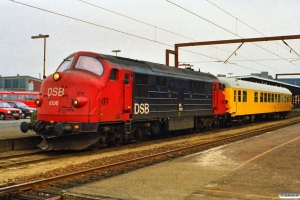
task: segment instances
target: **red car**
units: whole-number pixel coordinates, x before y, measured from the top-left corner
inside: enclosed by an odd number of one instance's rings
[[[22,111],[19,109],[14,108],[7,103],[5,102],[0,102],[0,120],[4,120],[6,118],[14,118],[15,120],[19,120],[22,116]]]

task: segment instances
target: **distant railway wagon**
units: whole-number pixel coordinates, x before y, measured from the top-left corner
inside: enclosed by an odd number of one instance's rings
[[[229,78],[219,77],[219,79],[223,85],[227,102],[227,112],[230,116],[232,120],[241,120],[245,118],[248,118],[253,121],[256,118],[262,118],[266,117],[271,118],[275,118],[284,117],[288,114],[292,107],[292,94],[289,90],[285,88],[262,84],[239,80],[234,78]]]
[[[17,101],[22,102],[28,106],[34,108],[36,108],[35,100],[39,98],[39,94],[38,92],[20,91],[0,91],[0,100],[5,101]]]

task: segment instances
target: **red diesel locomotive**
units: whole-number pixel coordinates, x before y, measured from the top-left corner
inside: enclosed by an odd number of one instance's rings
[[[37,120],[33,123],[22,122],[21,127],[22,132],[33,130],[44,139],[39,147],[45,150],[58,149],[71,149],[76,150],[91,147],[95,148],[111,144],[117,146],[123,143],[142,140],[147,137],[159,135],[165,132],[189,129],[204,130],[224,122],[225,110],[225,97],[221,82],[213,75],[186,69],[175,68],[164,65],[89,52],[77,52],[67,57],[52,76],[48,76],[42,83],[39,98],[35,101],[38,107]]]

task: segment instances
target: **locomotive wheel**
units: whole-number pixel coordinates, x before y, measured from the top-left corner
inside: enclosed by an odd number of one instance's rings
[[[117,134],[115,135],[114,135],[111,141],[111,144],[114,146],[121,146],[123,142],[123,138],[121,134]]]

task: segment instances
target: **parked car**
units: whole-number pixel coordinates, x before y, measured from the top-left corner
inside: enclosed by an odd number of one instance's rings
[[[11,105],[14,108],[20,109],[22,112],[22,118],[31,117],[34,112],[36,112],[36,108],[33,108],[29,107],[25,104],[21,102],[13,101],[7,101],[7,103]]]
[[[14,108],[7,103],[5,102],[0,102],[0,120],[3,120],[7,118],[14,118],[15,120],[19,120],[22,116],[22,111],[20,109]]]

